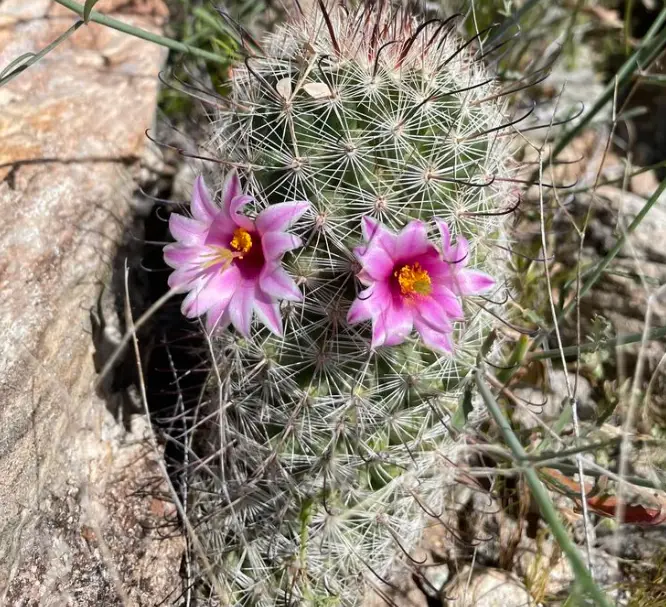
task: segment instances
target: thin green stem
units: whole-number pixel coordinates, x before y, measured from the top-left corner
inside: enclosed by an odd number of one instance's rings
[[[78,21],[46,47],[37,53],[27,53],[12,61],[0,74],[0,87],[2,87],[31,66],[39,61],[45,56],[68,38],[80,27],[84,24],[83,21]]]
[[[584,353],[593,352],[600,350],[608,350],[612,348],[619,347],[642,342],[644,340],[649,341],[653,341],[666,338],[666,327],[662,326],[651,329],[646,335],[642,333],[628,334],[621,334],[614,338],[600,341],[591,341],[587,343],[568,346],[561,349],[554,349],[539,351],[528,353],[526,357],[528,361],[535,360],[554,359],[563,356],[566,358]]]
[[[552,151],[548,159],[544,161],[544,166],[549,166],[549,160],[557,157],[573,139],[596,115],[613,97],[616,89],[620,90],[627,84],[635,70],[650,62],[666,44],[666,28],[660,32],[660,30],[666,21],[666,7],[660,13],[636,50],[619,69],[616,76],[606,87],[592,107],[578,120],[573,128],[565,132]]]
[[[535,500],[539,506],[543,517],[549,526],[550,530],[569,560],[581,587],[602,607],[612,607],[610,602],[603,591],[595,583],[578,550],[565,528],[561,520],[546,488],[540,479],[535,469],[529,464],[526,453],[507,420],[504,416],[490,389],[483,379],[481,369],[475,372],[476,384],[489,412],[502,433],[506,442],[523,474]]]
[[[119,31],[133,36],[159,45],[181,53],[199,57],[217,63],[224,64],[228,62],[229,58],[156,34],[128,24],[93,10],[89,16],[90,21],[115,29]],[[80,4],[72,0],[54,0],[59,4],[73,11],[82,17],[84,12],[84,7]]]
[[[666,189],[666,179],[664,179],[657,188],[653,194],[645,203],[640,211],[610,251],[591,273],[581,288],[577,298],[572,300],[560,313],[557,320],[558,323],[567,316],[575,306],[577,300],[582,299],[598,280],[609,265],[617,255],[626,242],[628,237],[636,230],[652,207],[656,204],[662,194]]]

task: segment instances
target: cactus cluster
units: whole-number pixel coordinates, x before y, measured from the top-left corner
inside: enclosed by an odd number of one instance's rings
[[[226,300],[211,317],[214,301],[198,306],[204,291],[177,269],[190,291],[184,311],[193,317],[208,311],[212,366],[205,399],[191,416],[188,443],[197,456],[190,469],[188,514],[213,575],[226,594],[218,599],[229,605],[357,605],[374,590],[380,593],[411,561],[424,530],[445,507],[447,487],[453,481],[459,441],[449,426],[482,344],[494,320],[491,302],[461,288],[450,296],[454,312],[416,333],[409,322],[400,330],[385,316],[383,340],[377,337],[376,301],[352,318],[352,304],[372,295],[368,271],[374,235],[388,235],[381,253],[390,256],[392,244],[408,228],[419,232],[416,249],[428,239],[449,271],[494,277],[495,291],[502,288],[506,209],[514,203],[509,189],[511,129],[504,95],[482,61],[483,50],[456,35],[454,20],[419,23],[409,12],[378,1],[358,7],[320,4],[268,35],[261,55],[250,56],[233,69],[230,97],[214,118],[210,144],[219,159],[206,176],[211,196],[200,190],[190,223],[176,226],[185,242],[210,243],[211,227],[199,220],[222,199],[235,229],[221,234],[211,257],[198,258],[202,269],[227,268],[259,245],[282,238],[286,244],[278,248],[281,275],[294,283],[282,283],[289,295],[255,303],[256,323]],[[387,275],[407,295],[429,294],[435,280],[423,262],[405,263]],[[267,209],[289,202],[295,217],[252,232]],[[434,329],[449,340],[435,348],[426,332]],[[270,310],[277,311],[279,322],[267,320]],[[216,293],[224,299],[224,284]]]

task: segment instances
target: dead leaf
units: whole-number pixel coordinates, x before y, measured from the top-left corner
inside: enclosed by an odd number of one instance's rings
[[[290,100],[292,93],[292,87],[291,78],[283,78],[277,82],[276,89],[279,95],[285,100]]]
[[[312,97],[315,99],[319,99],[328,98],[332,97],[332,93],[328,85],[322,82],[310,82],[303,86],[304,90]]]
[[[651,506],[635,503],[624,503],[621,522],[646,526],[655,526],[666,522],[666,498],[654,495],[657,502]],[[581,484],[567,477],[556,469],[544,468],[540,472],[551,488],[573,500],[580,508],[582,504],[581,499]],[[614,519],[618,513],[618,501],[616,496],[606,494],[590,495],[595,489],[586,483],[585,488],[585,500],[589,509],[598,515]],[[566,491],[562,491],[562,487],[566,487]]]

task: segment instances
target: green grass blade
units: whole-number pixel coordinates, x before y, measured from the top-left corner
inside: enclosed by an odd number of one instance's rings
[[[600,607],[611,607],[611,603],[605,594],[595,583],[580,554],[578,549],[567,532],[545,486],[540,479],[537,472],[529,463],[526,453],[507,420],[504,416],[490,389],[483,379],[481,369],[475,372],[477,388],[490,414],[499,428],[516,461],[517,465],[521,468],[533,496],[540,508],[543,517],[562,550],[568,558],[579,584]]]
[[[613,97],[616,89],[621,90],[630,80],[634,72],[650,62],[666,45],[666,27],[662,31],[662,27],[666,21],[666,7],[659,14],[636,50],[619,69],[615,78],[609,82],[602,93],[593,105],[577,122],[573,128],[565,132],[552,151],[549,159],[555,159],[566,147]],[[545,160],[544,166],[548,166],[549,162]]]
[[[83,19],[86,24],[89,22],[90,18],[90,14],[94,6],[98,1],[99,0],[86,0],[83,11]]]
[[[228,63],[228,57],[220,55],[156,34],[128,24],[113,18],[92,10],[89,15],[90,21],[104,25],[113,29],[156,44],[170,49],[171,50],[198,57],[215,63],[224,64]],[[84,14],[84,7],[80,4],[72,0],[54,0],[59,4],[73,11],[82,17]]]
[[[638,343],[644,340],[649,341],[654,341],[666,338],[666,327],[661,326],[651,329],[645,336],[643,333],[625,334],[620,334],[616,338],[599,341],[591,341],[583,344],[568,346],[561,349],[554,349],[532,352],[527,355],[527,361],[536,360],[555,359],[564,356],[565,358],[574,357],[580,354],[615,348]]]
[[[24,71],[36,63],[68,38],[80,27],[84,24],[83,21],[78,21],[46,47],[37,53],[27,53],[14,60],[4,69],[0,75],[0,87],[4,86]]]

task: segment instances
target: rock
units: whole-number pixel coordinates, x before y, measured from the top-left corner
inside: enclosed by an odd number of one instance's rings
[[[435,564],[431,565],[426,565],[421,568],[422,575],[425,581],[423,590],[432,598],[436,598],[440,594],[451,575],[451,574],[448,564]]]
[[[67,603],[69,594],[94,586],[105,589],[83,604],[140,604],[143,588],[167,595],[167,577],[149,579],[157,570],[170,571],[169,580],[174,583],[178,546],[155,548],[137,525],[146,504],[128,497],[141,476],[156,476],[155,465],[135,451],[121,449],[122,432],[116,433],[102,402],[94,393],[93,347],[89,327],[89,311],[97,300],[100,285],[109,281],[110,266],[125,223],[131,215],[131,201],[145,140],[144,131],[152,125],[157,95],[157,75],[165,56],[162,48],[91,23],[0,90],[0,128],[4,134],[0,158],[0,208],[3,219],[0,231],[0,343],[0,503],[0,596],[15,598],[9,604]],[[0,3],[0,66],[4,67],[24,53],[40,51],[74,23],[72,13],[48,0],[5,0]],[[124,1],[124,18],[145,28],[159,27],[155,16],[131,16],[132,2]],[[126,457],[144,463],[130,465]]]
[[[74,461],[77,465],[85,464],[90,472],[88,482],[80,485],[80,478],[71,474],[63,485],[44,492],[38,515],[30,532],[15,549],[12,560],[14,570],[4,591],[4,605],[99,605],[115,607],[173,604],[181,591],[179,568],[185,546],[185,539],[178,534],[175,507],[153,496],[162,493],[169,495],[160,476],[160,452],[152,450],[145,440],[147,421],[137,415],[133,420],[133,431],[126,434],[106,410],[101,418],[103,440],[94,432],[80,433]]]
[[[666,531],[663,526],[649,527],[642,527],[634,525],[625,527],[618,543],[615,528],[609,525],[600,527],[598,531],[598,543],[601,549],[620,558],[645,563],[658,563],[666,553]]]
[[[520,405],[515,407],[512,419],[526,429],[538,428],[538,419],[549,425],[558,419],[564,407],[569,400],[569,395],[567,383],[567,375],[563,370],[553,369],[548,374],[548,388],[545,394],[543,389],[528,386],[512,388],[514,395],[519,398]],[[572,393],[576,400],[579,419],[584,420],[592,419],[596,411],[596,405],[592,392],[592,387],[589,381],[581,376],[576,377],[575,373],[568,373]]]
[[[465,566],[446,587],[443,594],[443,599],[448,607],[527,607],[535,605],[528,591],[518,578],[508,572],[496,569],[478,569],[472,570],[469,566]]]
[[[569,562],[555,541],[551,539],[533,539],[523,536],[518,549],[514,571],[530,588],[534,597],[542,601],[545,597],[552,598],[566,599],[575,581],[575,575]],[[612,591],[621,577],[618,559],[593,547],[591,554],[591,561],[593,574],[596,582],[607,591]],[[586,558],[585,548],[581,548],[581,554]]]

